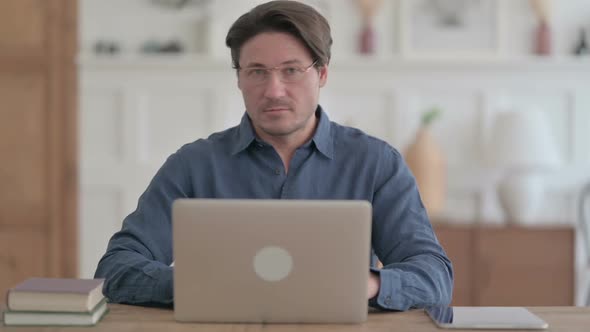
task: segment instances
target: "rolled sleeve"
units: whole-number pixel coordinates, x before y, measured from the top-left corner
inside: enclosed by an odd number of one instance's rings
[[[375,253],[384,266],[381,270],[372,269],[373,273],[378,273],[380,277],[380,289],[378,295],[369,301],[370,305],[383,309],[398,310],[407,310],[411,308],[420,308],[432,305],[447,305],[451,302],[453,278],[452,264],[437,240],[419,195],[415,180],[399,153],[390,147],[383,155],[383,159],[380,165],[380,173],[381,179],[373,200],[373,222],[372,243]]]
[[[177,153],[169,157],[140,198],[137,209],[124,220],[122,229],[113,235],[109,243],[105,254],[98,264],[95,277],[105,278],[103,293],[112,302],[133,304],[170,306],[173,302],[173,268],[169,266],[173,259],[171,225],[171,203],[176,199],[190,196],[191,189],[184,163],[178,152]]]

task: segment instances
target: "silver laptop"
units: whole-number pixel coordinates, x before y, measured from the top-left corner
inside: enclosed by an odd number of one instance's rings
[[[273,200],[230,200],[182,199],[173,203],[174,277],[175,320],[189,322],[319,323],[358,323],[367,319],[367,288],[369,269],[372,206],[365,201]]]

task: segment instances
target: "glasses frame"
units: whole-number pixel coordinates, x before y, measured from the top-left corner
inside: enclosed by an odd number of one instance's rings
[[[253,85],[261,85],[267,83],[272,74],[272,72],[277,71],[279,74],[279,80],[284,83],[289,84],[295,83],[299,81],[303,78],[303,75],[310,71],[318,62],[317,60],[313,62],[308,66],[299,68],[299,67],[292,65],[281,65],[269,68],[263,67],[257,67],[257,66],[242,68],[240,67],[236,68],[239,76],[240,71],[252,69],[264,70],[267,74],[265,79],[259,82],[255,82],[246,78],[241,78],[246,82]],[[302,74],[300,79],[294,81],[285,81],[283,75],[280,74],[280,70],[290,67],[298,68],[298,71]]]

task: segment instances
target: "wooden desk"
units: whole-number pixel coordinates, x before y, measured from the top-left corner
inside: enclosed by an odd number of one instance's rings
[[[150,308],[122,305],[109,305],[110,311],[99,324],[92,328],[79,327],[47,327],[43,328],[35,327],[5,327],[0,322],[0,331],[4,332],[13,331],[17,332],[40,331],[54,332],[93,331],[166,331],[170,332],[185,331],[212,331],[216,332],[229,331],[237,332],[274,331],[317,331],[321,332],[334,331],[414,331],[418,332],[441,331],[429,319],[422,310],[415,310],[407,312],[388,313],[380,312],[370,313],[368,322],[358,325],[313,325],[297,324],[286,325],[270,324],[266,325],[252,324],[197,324],[177,323],[174,319],[172,310]],[[549,323],[550,328],[545,331],[587,331],[590,324],[590,307],[531,307],[530,310]]]

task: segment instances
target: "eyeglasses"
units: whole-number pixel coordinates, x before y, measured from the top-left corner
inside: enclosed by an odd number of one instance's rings
[[[311,65],[305,67],[294,65],[285,65],[272,68],[256,67],[238,68],[238,71],[242,80],[250,84],[256,85],[264,83],[268,81],[273,71],[277,71],[280,81],[284,83],[294,83],[300,81],[304,76],[318,61],[314,61]]]

